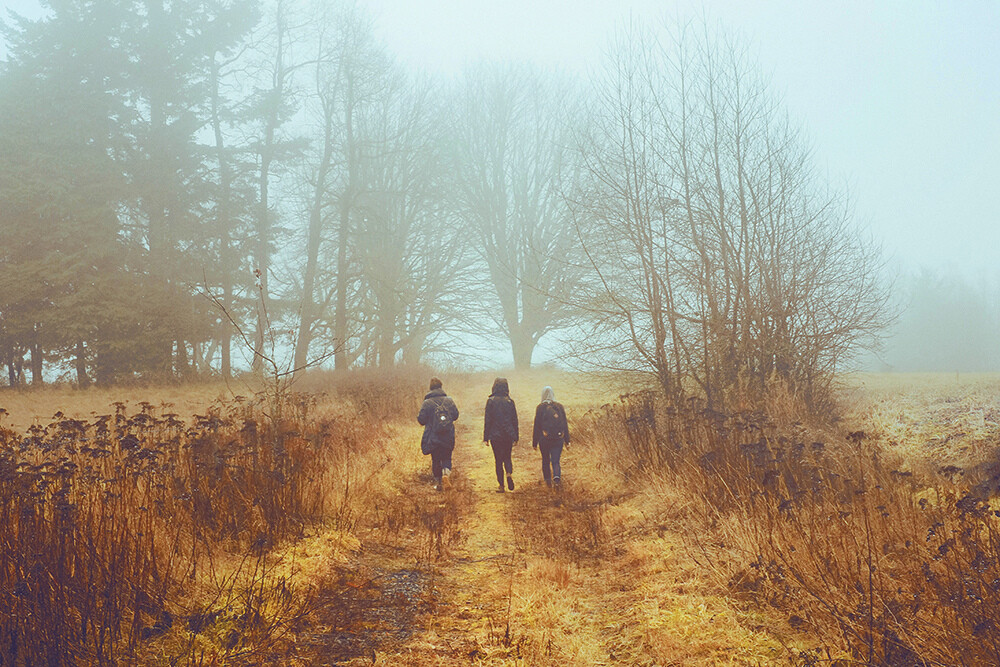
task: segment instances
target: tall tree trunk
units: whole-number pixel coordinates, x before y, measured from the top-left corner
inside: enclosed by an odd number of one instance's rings
[[[395,356],[396,350],[395,345],[396,319],[386,306],[379,311],[379,318],[378,347],[377,351],[378,359],[378,366],[381,368],[392,368],[395,364]]]
[[[31,346],[31,352],[30,367],[32,375],[31,386],[39,386],[44,384],[43,373],[43,354],[40,345],[36,343]]]
[[[270,169],[273,160],[275,137],[280,121],[279,111],[283,96],[286,73],[283,62],[285,30],[283,13],[283,4],[279,1],[277,21],[278,39],[272,73],[272,86],[266,102],[265,130],[260,152],[259,192],[260,196],[257,220],[255,253],[258,296],[256,307],[256,332],[254,338],[254,354],[252,362],[252,369],[257,372],[262,366],[266,333],[269,327],[269,295],[268,280],[270,265],[271,221],[270,222],[269,185]]]
[[[94,371],[96,384],[100,386],[108,386],[112,384],[116,378],[117,372],[116,363],[113,355],[107,343],[98,342],[94,347],[95,355]],[[99,336],[98,341],[102,340]]]
[[[259,184],[260,192],[260,203],[257,221],[256,258],[256,285],[258,292],[256,306],[256,331],[254,339],[254,354],[251,366],[255,372],[261,368],[264,350],[265,334],[268,327],[267,305],[268,297],[268,278],[270,259],[270,228],[268,192],[273,136],[273,128],[269,126],[261,155],[261,168]]]
[[[230,318],[235,317],[233,305],[233,270],[235,270],[232,246],[232,224],[230,208],[232,175],[229,161],[226,152],[220,116],[219,65],[213,55],[210,71],[212,123],[219,171],[219,193],[217,205],[217,220],[220,237],[221,274],[219,279],[223,287],[222,307],[227,311],[220,318],[221,328],[219,336],[222,343],[221,350],[221,376],[227,379],[231,377],[231,344],[232,334]]]
[[[403,366],[414,366],[420,363],[423,352],[423,347],[426,341],[426,337],[415,337],[403,348],[401,362]]]
[[[334,147],[332,115],[328,113],[325,119],[324,146],[322,160],[318,166],[313,201],[311,208],[307,244],[307,259],[305,272],[303,278],[303,292],[300,313],[300,323],[293,361],[293,375],[298,377],[308,364],[308,352],[311,341],[312,327],[316,319],[316,305],[314,299],[314,294],[319,252],[322,236],[323,209],[326,192],[326,179],[331,165]]]
[[[90,385],[90,379],[87,373],[86,362],[86,355],[84,343],[81,339],[77,343],[75,351],[75,367],[77,378],[77,384],[81,389]]]
[[[515,369],[524,370],[531,368],[531,361],[536,343],[530,334],[516,330],[510,334],[510,339]]]
[[[220,368],[221,374],[224,379],[232,378],[231,352],[232,334],[227,317],[223,324],[224,328],[220,336],[221,352],[220,350],[221,359]],[[231,305],[233,298],[232,289],[228,282],[224,289],[224,302]]]
[[[337,274],[334,332],[334,342],[335,348],[334,357],[336,370],[341,371],[346,370],[348,365],[346,344],[347,334],[347,318],[346,314],[347,302],[347,251],[348,229],[350,214],[350,204],[345,201],[341,206],[340,226],[338,233]]]
[[[176,355],[175,374],[183,377],[190,376],[191,368],[186,342],[183,340],[176,340]]]
[[[335,348],[334,357],[336,370],[345,371],[348,365],[346,344],[347,338],[347,286],[348,280],[347,249],[349,237],[349,228],[356,176],[356,150],[353,133],[354,87],[353,76],[347,75],[344,108],[344,125],[347,160],[347,181],[342,197],[340,212],[340,226],[338,230],[337,273],[334,332],[334,342]]]
[[[145,194],[148,223],[148,239],[150,271],[155,281],[167,287],[170,283],[168,266],[170,244],[164,190],[168,185],[169,181],[160,177],[164,175],[158,171],[170,163],[166,155],[166,137],[167,133],[165,103],[157,82],[149,87],[149,130],[148,149],[149,169],[153,170]],[[152,345],[155,352],[153,364],[155,370],[167,376],[171,371],[173,341],[168,333],[161,330],[154,334]],[[163,38],[152,36],[164,23],[164,5],[162,0],[148,2],[150,38],[155,40]],[[153,61],[164,67],[167,62],[166,50],[158,41],[153,44]]]

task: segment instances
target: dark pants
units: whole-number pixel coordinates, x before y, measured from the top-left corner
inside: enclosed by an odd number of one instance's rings
[[[440,481],[442,477],[442,470],[446,468],[450,469],[452,466],[452,448],[438,448],[431,451],[432,465],[432,472],[435,479]]]
[[[507,475],[512,474],[512,461],[511,457],[513,442],[492,440],[490,442],[495,459],[496,476],[499,484],[503,487],[504,481],[504,469],[506,468]]]
[[[540,443],[539,447],[542,457],[542,468],[543,476],[546,482],[550,482],[553,478],[559,480],[561,476],[560,458],[564,443],[560,442],[553,444]]]

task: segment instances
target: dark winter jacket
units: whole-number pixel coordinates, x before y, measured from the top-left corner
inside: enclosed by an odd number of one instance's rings
[[[547,386],[543,392],[543,400],[536,408],[533,426],[533,436],[532,440],[533,446],[553,447],[558,445],[570,443],[570,436],[564,407],[554,400],[554,392]],[[551,405],[558,414],[555,424],[555,432],[561,432],[562,435],[551,434],[547,435],[543,434],[542,416],[547,407]]]
[[[418,422],[425,427],[421,442],[421,449],[424,454],[428,454],[435,450],[450,450],[454,448],[455,438],[454,422],[459,418],[458,408],[454,402],[441,388],[432,390],[426,394],[417,418]],[[439,405],[444,407],[450,419],[443,428],[435,425],[433,419],[436,409]]]
[[[507,442],[507,443],[519,441],[518,419],[515,403],[509,396],[508,384],[506,378],[497,378],[494,383],[492,392],[486,403],[483,441]]]

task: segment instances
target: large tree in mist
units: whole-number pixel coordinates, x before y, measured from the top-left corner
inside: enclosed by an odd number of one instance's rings
[[[527,67],[485,65],[470,69],[463,78],[454,111],[454,159],[451,165],[455,182],[456,211],[468,224],[469,240],[480,253],[485,280],[479,294],[490,293],[491,298],[470,300],[469,317],[473,329],[485,334],[500,330],[509,340],[516,368],[530,367],[534,347],[546,333],[563,326],[572,315],[568,298],[580,274],[573,256],[577,243],[565,197],[578,172],[572,137],[581,120],[578,92],[568,82]]]
[[[440,338],[457,292],[454,278],[465,254],[457,235],[445,180],[444,131],[438,88],[429,80],[415,80],[390,58],[384,46],[375,39],[372,20],[353,6],[320,4],[315,25],[312,89],[306,100],[312,144],[301,165],[302,220],[307,220],[301,275],[302,295],[293,368],[301,370],[332,349],[338,370],[353,365],[393,366],[397,360],[414,363]]]
[[[113,159],[114,139],[111,123],[125,113],[123,101],[103,85],[104,69],[112,62],[120,65],[110,47],[101,43],[96,16],[69,13],[47,22],[20,22],[5,32],[14,55],[0,70],[0,310],[0,360],[7,364],[10,385],[20,384],[23,356],[29,352],[33,383],[41,382],[45,354],[65,350],[75,356],[79,383],[89,383],[86,360],[96,348],[106,350],[119,342],[114,330],[122,313],[108,297],[120,291],[128,249],[119,237],[116,204],[125,183]],[[66,109],[74,110],[74,122],[66,123]]]
[[[362,154],[359,165],[364,188],[356,202],[361,223],[354,245],[361,274],[362,292],[371,311],[370,337],[378,366],[393,366],[397,358],[406,363],[420,362],[422,354],[444,338],[460,316],[465,304],[461,288],[469,250],[462,237],[460,221],[450,208],[444,144],[448,139],[441,126],[442,111],[436,88],[426,81],[406,81],[399,77],[364,121],[363,128],[369,148]]]
[[[123,229],[122,211],[131,199],[131,186],[121,167],[133,146],[119,128],[129,122],[132,113],[123,92],[127,55],[113,46],[108,34],[118,34],[129,19],[128,8],[117,2],[96,7],[83,1],[52,4],[50,17],[38,21],[16,20],[5,31],[11,54],[0,75],[0,188],[2,195],[0,311],[11,384],[19,383],[17,367],[25,350],[31,353],[32,382],[42,382],[43,356],[74,357],[78,383],[89,383],[88,363],[102,383],[141,364],[144,334],[154,328],[156,292],[141,275],[145,248]]]
[[[374,38],[371,20],[355,7],[337,4],[316,3],[314,47],[316,51],[313,93],[307,103],[315,140],[303,166],[308,186],[304,200],[308,211],[305,263],[302,275],[302,296],[294,362],[295,369],[303,369],[307,364],[310,345],[318,333],[327,333],[324,337],[333,347],[336,369],[345,370],[361,352],[358,344],[350,345],[350,313],[358,314],[351,297],[357,295],[357,271],[350,245],[359,221],[356,201],[365,188],[360,173],[360,162],[368,141],[361,129],[362,122],[379,104],[398,75],[382,46]],[[328,270],[321,271],[321,254],[325,250],[323,257]]]
[[[714,405],[723,405],[731,396],[761,393],[769,382],[780,380],[808,401],[818,401],[836,366],[883,326],[888,288],[882,282],[880,251],[852,222],[845,195],[829,186],[814,169],[807,145],[789,121],[743,43],[701,25],[683,25],[650,33],[635,26],[619,32],[595,91],[592,113],[595,127],[582,146],[590,183],[577,202],[578,225],[600,285],[586,302],[593,313],[584,352],[613,366],[651,370],[667,392],[675,395],[697,389]]]
[[[223,312],[217,313],[214,335],[216,342],[198,356],[201,368],[213,357],[218,346],[221,375],[227,378],[232,375],[232,357],[233,321],[240,325],[248,296],[253,296],[248,259],[253,253],[257,216],[258,192],[256,188],[258,173],[247,137],[248,126],[260,116],[247,110],[247,96],[241,85],[247,69],[245,42],[232,40],[227,33],[249,31],[257,17],[248,4],[238,12],[217,17],[206,31],[210,48],[206,54],[207,66],[208,125],[211,130],[211,145],[205,148],[211,157],[205,163],[208,186],[202,214],[206,219],[206,233],[202,241],[209,249],[214,249],[214,260],[204,266],[205,289],[218,292],[218,302]]]
[[[308,352],[314,337],[325,327],[331,334],[336,368],[343,370],[350,364],[348,301],[352,284],[356,284],[349,247],[356,199],[363,186],[358,172],[365,139],[359,129],[360,121],[384,92],[395,74],[382,47],[375,41],[370,20],[355,8],[339,4],[315,3],[315,55],[313,91],[306,105],[309,110],[314,141],[303,166],[308,186],[304,199],[308,212],[305,264],[302,274],[302,295],[294,361],[295,368],[301,370],[308,364]],[[333,270],[319,271],[322,250],[327,250],[326,263]]]
[[[119,48],[130,57],[123,88],[131,113],[125,128],[133,141],[125,165],[134,193],[129,205],[132,219],[141,226],[142,240],[148,250],[147,268],[150,282],[163,294],[162,310],[170,317],[153,337],[151,349],[165,372],[188,367],[189,343],[204,341],[210,335],[190,287],[202,281],[205,266],[220,259],[207,241],[218,236],[207,228],[214,218],[204,215],[203,204],[209,196],[202,168],[204,153],[197,136],[209,123],[213,100],[212,77],[218,56],[233,51],[254,23],[252,2],[136,0],[130,3],[130,18],[122,28]]]
[[[253,89],[245,108],[244,126],[247,148],[254,159],[255,203],[249,253],[255,278],[253,305],[254,324],[251,367],[259,371],[265,355],[273,355],[275,344],[273,318],[278,318],[272,293],[275,251],[283,230],[278,223],[281,206],[275,194],[275,183],[300,154],[305,139],[298,134],[292,122],[299,110],[302,98],[296,87],[296,76],[308,70],[309,60],[295,59],[295,52],[304,50],[309,19],[295,11],[296,4],[290,0],[267,0],[262,10],[263,20],[257,31],[258,38],[250,54],[248,71],[253,77]]]

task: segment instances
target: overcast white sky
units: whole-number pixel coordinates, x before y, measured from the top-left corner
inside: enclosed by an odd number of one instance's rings
[[[743,33],[758,47],[761,62],[790,111],[814,142],[816,159],[834,181],[846,182],[854,197],[856,213],[903,268],[921,265],[1000,274],[1000,2],[993,0],[932,1],[927,0],[808,2],[801,0],[637,0],[614,2],[606,0],[357,0],[375,15],[380,36],[403,61],[430,72],[455,73],[467,62],[483,58],[530,60],[584,73],[597,64],[609,33],[629,14],[640,19],[706,14]],[[37,0],[0,0],[0,6],[36,14]]]

